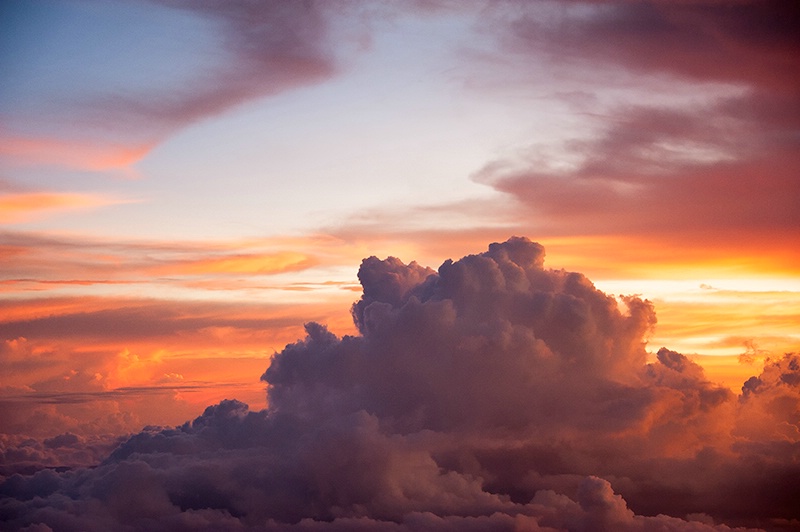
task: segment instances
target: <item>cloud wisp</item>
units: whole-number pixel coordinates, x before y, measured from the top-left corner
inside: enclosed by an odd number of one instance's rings
[[[12,530],[31,526],[91,530],[126,527],[132,530],[356,530],[730,530],[729,525],[779,529],[798,526],[795,503],[800,492],[799,444],[800,358],[793,354],[766,362],[763,372],[744,383],[741,396],[707,380],[701,368],[681,354],[663,347],[649,364],[644,344],[656,318],[652,304],[636,297],[616,299],[600,291],[582,274],[544,268],[544,247],[523,238],[513,238],[478,254],[443,263],[438,271],[394,258],[365,258],[358,273],[364,293],[352,309],[358,335],[338,337],[316,322],[306,324],[307,336],[277,353],[262,378],[268,385],[268,408],[254,413],[242,402],[227,400],[210,407],[195,421],[170,429],[151,428],[131,437],[96,468],[59,472],[47,469],[28,476],[12,475],[1,486],[0,514]]]
[[[129,2],[111,5],[70,3],[55,6],[54,15],[39,6],[15,5],[8,8],[7,32],[15,37],[2,57],[19,79],[8,90],[8,103],[2,111],[7,125],[0,132],[3,144],[0,155],[17,165],[57,165],[92,171],[128,170],[167,136],[192,123],[220,113],[246,101],[329,79],[337,68],[328,37],[332,10],[323,2],[290,2],[202,1],[163,0],[154,2]],[[32,66],[17,59],[37,56],[44,51],[57,58],[66,50],[81,57],[81,62],[60,66],[54,62]],[[24,38],[25,33],[46,32],[50,39],[35,47]],[[117,32],[107,34],[93,26],[118,25]],[[33,80],[38,84],[33,91],[26,87]]]

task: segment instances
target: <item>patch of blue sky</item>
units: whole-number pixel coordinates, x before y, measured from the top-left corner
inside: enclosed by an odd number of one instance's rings
[[[46,0],[31,2],[12,0],[3,4],[0,37],[0,68],[5,74],[0,90],[0,111],[7,125],[23,133],[41,133],[40,128],[76,126],[74,121],[94,100],[113,95],[138,96],[182,87],[224,61],[225,53],[218,39],[208,37],[219,30],[211,21],[175,9],[162,7],[154,9],[150,3]]]

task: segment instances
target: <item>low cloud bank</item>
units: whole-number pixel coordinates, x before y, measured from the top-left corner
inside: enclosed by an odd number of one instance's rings
[[[254,413],[237,400],[211,406],[194,421],[175,428],[145,430],[122,444],[99,466],[62,472],[46,469],[29,476],[12,475],[1,486],[0,519],[12,530],[237,530],[730,530],[729,525],[781,530],[800,527],[800,355],[768,361],[761,375],[745,382],[740,396],[705,379],[702,368],[677,352],[660,348],[656,361],[648,364],[644,344],[656,317],[651,304],[634,296],[616,299],[600,291],[582,274],[544,268],[544,248],[523,237],[490,245],[487,252],[444,263],[437,271],[395,259],[365,258],[359,272],[364,294],[352,308],[359,335],[339,338],[317,323],[306,324],[307,336],[278,353],[262,377],[268,384],[268,409]]]

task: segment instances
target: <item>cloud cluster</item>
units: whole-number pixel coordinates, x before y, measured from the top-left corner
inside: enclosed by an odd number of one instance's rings
[[[656,318],[651,304],[636,297],[616,299],[600,291],[582,274],[544,268],[544,248],[524,238],[513,238],[482,253],[443,263],[437,271],[395,259],[365,258],[359,272],[364,294],[351,310],[360,334],[338,338],[319,323],[306,324],[307,336],[277,353],[262,378],[268,383],[268,409],[254,413],[242,402],[227,400],[210,407],[194,421],[171,429],[148,429],[128,439],[97,468],[10,476],[1,486],[0,518],[13,529],[35,526],[64,530],[122,528],[156,530],[306,529],[311,530],[729,530],[728,525],[782,529],[800,524],[795,502],[800,494],[800,357],[793,355],[769,362],[761,375],[746,382],[740,396],[707,380],[701,368],[677,352],[662,348],[649,364],[644,342]]]
[[[800,12],[795,4],[784,2],[634,2],[596,1],[550,9],[542,5],[514,8],[499,2],[503,16],[487,17],[486,30],[496,36],[506,56],[496,64],[513,66],[495,77],[508,79],[527,68],[531,78],[523,82],[530,91],[546,91],[569,108],[589,120],[587,126],[549,146],[543,141],[532,143],[518,154],[499,157],[474,175],[476,179],[516,198],[539,234],[624,235],[689,247],[727,249],[727,254],[785,256],[786,241],[797,243],[797,234],[789,228],[800,222],[794,204],[800,201],[800,190],[794,177],[800,169],[796,131],[800,123],[800,85],[794,73],[800,66],[800,42],[795,31]],[[554,87],[538,81],[551,75]],[[627,90],[626,83],[646,90]],[[609,80],[609,72],[622,81]],[[785,258],[786,267],[796,260]]]
[[[231,396],[262,408],[266,400],[258,377],[269,355],[303,334],[302,322],[309,320],[324,322],[341,333],[355,330],[346,309],[357,281],[322,282],[320,273],[352,261],[353,248],[326,237],[243,239],[239,241],[198,242],[161,240],[115,241],[99,238],[61,237],[38,233],[9,231],[0,233],[0,252],[4,266],[0,276],[0,291],[7,296],[0,303],[0,365],[4,369],[0,388],[0,433],[42,439],[69,432],[84,436],[103,434],[126,434],[148,424],[176,424],[197,415],[205,405]],[[4,467],[29,467],[23,456],[19,465],[5,460]],[[0,187],[14,193],[13,184],[0,183]],[[65,464],[80,463],[65,455]]]

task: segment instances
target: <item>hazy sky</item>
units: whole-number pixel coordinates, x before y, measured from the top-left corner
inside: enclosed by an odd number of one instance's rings
[[[656,316],[634,334],[641,358],[622,356],[623,364],[679,364],[655,353],[663,346],[703,365],[707,379],[742,394],[742,382],[780,360],[784,353],[800,350],[800,176],[800,10],[789,1],[584,2],[562,1],[358,1],[10,0],[0,4],[0,404],[4,464],[90,465],[111,448],[113,437],[153,425],[182,423],[223,399],[238,399],[256,410],[268,405],[260,378],[274,354],[306,335],[303,324],[317,321],[337,335],[363,335],[350,310],[370,281],[356,278],[362,260],[372,255],[437,269],[445,260],[486,252],[490,243],[522,235],[546,249],[545,269],[583,272],[605,295],[637,295],[651,302]],[[74,435],[95,451],[21,460],[10,458],[26,438],[51,438]],[[751,411],[726,424],[748,434]],[[596,471],[587,466],[574,474],[625,475],[620,470]],[[797,425],[797,411],[780,422]],[[623,315],[631,300],[617,297]]]

